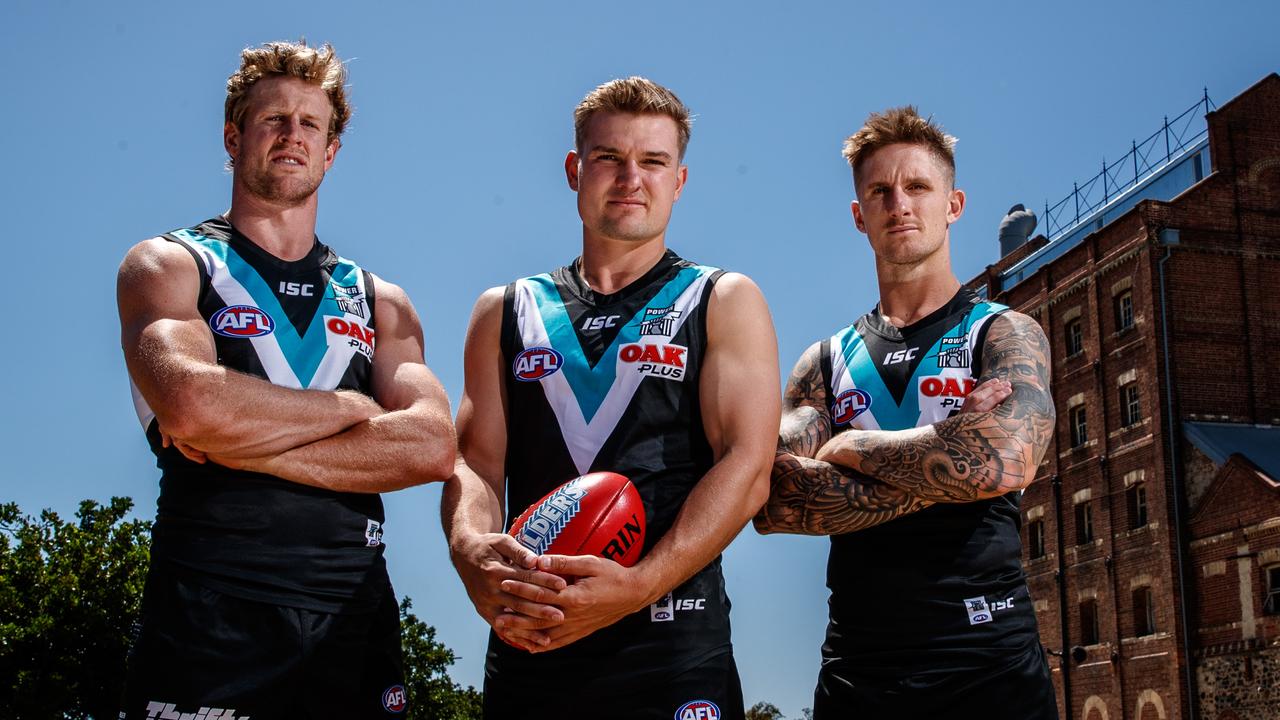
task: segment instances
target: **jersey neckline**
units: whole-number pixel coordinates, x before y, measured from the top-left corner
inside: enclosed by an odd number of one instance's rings
[[[668,247],[655,264],[636,279],[614,293],[608,294],[599,293],[591,288],[581,273],[581,255],[568,265],[561,268],[558,272],[562,285],[581,301],[595,307],[607,306],[626,301],[638,293],[651,290],[650,285],[684,260]]]
[[[238,253],[252,255],[254,260],[283,271],[294,272],[306,271],[322,267],[329,263],[333,258],[334,253],[328,246],[319,241],[318,236],[314,236],[312,246],[304,257],[292,261],[281,259],[264,249],[232,224],[224,214],[201,223],[201,228],[210,228],[216,230],[219,236],[233,246]]]

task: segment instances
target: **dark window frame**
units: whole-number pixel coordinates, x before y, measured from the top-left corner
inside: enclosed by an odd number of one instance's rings
[[[1120,387],[1121,426],[1127,428],[1138,424],[1142,421],[1140,395],[1136,380]]]
[[[1155,619],[1154,594],[1150,585],[1145,585],[1134,588],[1132,594],[1132,608],[1134,615],[1134,637],[1143,637],[1156,634],[1157,630]]]
[[[1141,482],[1131,485],[1126,491],[1126,500],[1128,508],[1129,529],[1136,529],[1147,526],[1150,522],[1146,483]]]
[[[1066,352],[1066,357],[1074,357],[1084,352],[1083,325],[1082,319],[1078,317],[1067,322],[1064,328],[1064,345]]]
[[[1095,537],[1094,533],[1092,513],[1092,500],[1079,502],[1075,506],[1075,527],[1076,545],[1083,545],[1092,543]]]
[[[1078,618],[1080,625],[1080,644],[1085,646],[1098,644],[1100,640],[1096,597],[1080,601],[1078,608]]]
[[[1070,409],[1069,414],[1069,426],[1070,432],[1071,448],[1078,448],[1084,446],[1088,441],[1088,426],[1086,405],[1082,403]]]
[[[1041,559],[1047,555],[1045,541],[1045,524],[1043,518],[1039,518],[1028,523],[1028,557],[1032,560]]]
[[[1115,296],[1114,303],[1115,311],[1116,331],[1117,333],[1126,331],[1134,326],[1134,311],[1132,290],[1125,290]]]

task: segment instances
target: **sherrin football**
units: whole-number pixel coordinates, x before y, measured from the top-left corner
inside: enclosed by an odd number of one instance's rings
[[[639,559],[645,533],[645,513],[637,488],[625,477],[613,472],[597,472],[580,476],[561,485],[525,510],[512,524],[508,533],[524,546],[537,554],[594,555],[611,559],[626,567],[634,565]]]

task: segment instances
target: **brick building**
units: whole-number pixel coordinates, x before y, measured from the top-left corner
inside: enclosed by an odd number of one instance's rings
[[[1140,147],[1134,143],[1134,181],[1052,238],[1036,237],[1004,257],[969,284],[1038,320],[1051,342],[1054,397],[1059,417],[1056,437],[1037,478],[1022,497],[1024,560],[1044,645],[1049,651],[1063,719],[1280,719],[1280,78],[1274,73],[1206,116],[1207,132],[1175,152],[1161,145],[1162,164],[1150,173],[1139,172]]]

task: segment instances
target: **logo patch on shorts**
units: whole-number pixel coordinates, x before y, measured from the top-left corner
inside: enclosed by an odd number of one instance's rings
[[[720,712],[718,706],[714,703],[708,700],[692,700],[683,705],[675,712],[674,720],[719,720],[720,716]]]
[[[368,518],[365,534],[366,542],[366,547],[376,547],[382,544],[383,529],[381,523]]]
[[[1011,597],[1006,600],[996,600],[989,604],[985,597],[979,597],[963,599],[968,616],[970,625],[975,625],[990,622],[994,619],[995,612],[1013,609],[1015,598]]]
[[[195,712],[179,712],[174,703],[165,703],[157,701],[150,701],[147,705],[147,720],[167,720],[183,718],[188,718],[192,720],[250,720],[250,715],[238,716],[234,708],[228,709],[213,707],[201,707]],[[123,712],[120,717],[125,717]]]
[[[385,690],[382,695],[382,705],[387,712],[394,713],[401,713],[407,708],[407,695],[405,689],[402,685],[397,684],[390,687]]]

